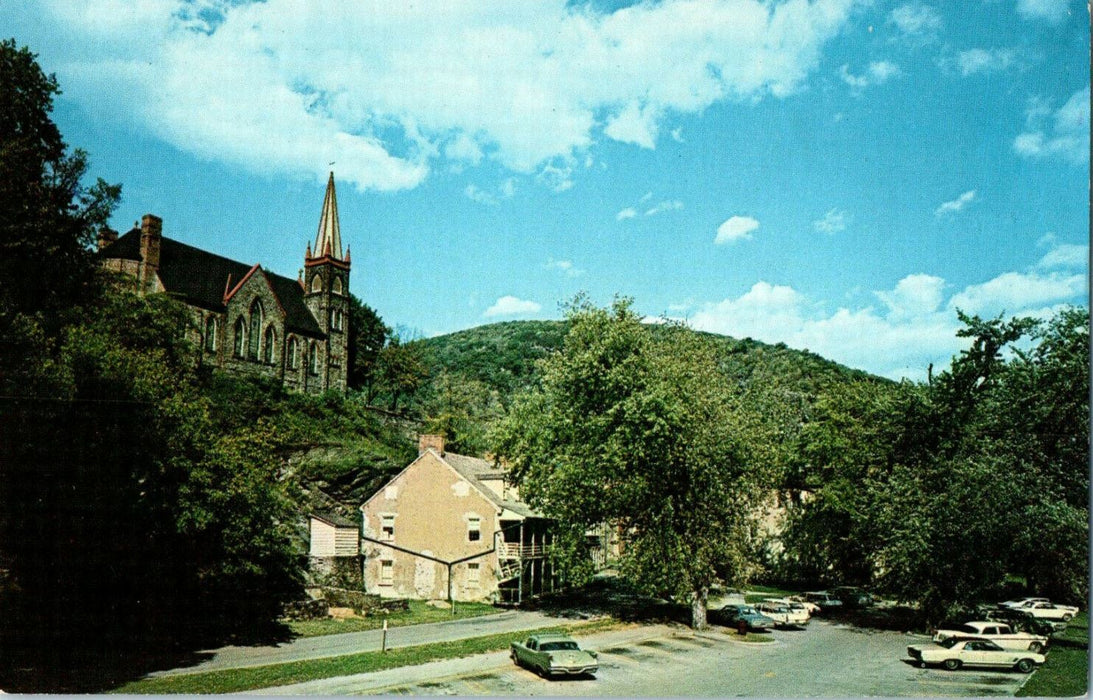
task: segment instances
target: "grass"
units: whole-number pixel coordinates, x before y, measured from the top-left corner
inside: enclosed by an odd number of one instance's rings
[[[512,642],[523,639],[531,632],[564,631],[574,634],[587,634],[615,628],[621,624],[613,620],[598,620],[561,627],[556,626],[491,635],[474,638],[392,649],[385,652],[370,652],[327,658],[290,662],[264,666],[144,679],[124,685],[110,692],[128,694],[219,694],[261,689],[314,680],[380,671],[397,667],[417,665],[439,660],[462,657],[507,649]]]
[[[1016,694],[1021,697],[1035,696],[1039,697],[1050,696],[1072,697],[1085,695],[1088,689],[1089,659],[1089,614],[1082,612],[1070,623],[1065,631],[1054,636],[1045,662],[1022,687]]]
[[[408,610],[389,613],[384,616],[373,616],[342,619],[325,618],[317,620],[295,621],[286,623],[294,635],[301,637],[312,637],[343,633],[364,631],[382,628],[384,619],[387,619],[389,627],[397,627],[469,618],[498,613],[503,611],[491,605],[484,603],[457,603],[454,616],[450,609],[443,609],[432,606],[423,601],[410,600]]]

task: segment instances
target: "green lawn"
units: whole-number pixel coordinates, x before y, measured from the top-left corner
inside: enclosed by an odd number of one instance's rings
[[[1016,696],[1056,696],[1071,697],[1085,695],[1088,689],[1089,657],[1089,620],[1088,613],[1080,613],[1068,626],[1064,632],[1055,636],[1047,654],[1047,661],[1033,675],[1018,692]]]
[[[374,616],[344,619],[335,619],[327,618],[318,620],[296,621],[286,623],[297,637],[310,637],[378,629],[382,627],[384,619],[388,620],[389,627],[395,627],[446,621],[456,619],[474,617],[502,612],[502,610],[485,603],[457,603],[454,615],[451,609],[442,609],[429,605],[423,601],[411,600],[407,611],[394,612],[384,616]]]
[[[512,642],[523,639],[531,632],[564,631],[574,634],[597,632],[623,626],[614,620],[597,620],[561,627],[557,626],[498,634],[469,639],[392,649],[385,652],[368,652],[336,657],[292,662],[256,667],[144,679],[124,685],[110,692],[126,694],[219,694],[261,689],[319,679],[374,672],[396,667],[407,666],[507,649]]]

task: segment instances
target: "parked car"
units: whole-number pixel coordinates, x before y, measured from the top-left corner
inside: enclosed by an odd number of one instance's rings
[[[800,595],[792,595],[784,599],[791,603],[803,605],[810,615],[818,614],[821,611],[820,606],[813,602],[806,600],[804,596]]]
[[[762,602],[783,605],[799,615],[803,615],[810,619],[814,612],[818,611],[819,607],[815,604],[799,600],[795,597],[788,597],[784,598],[774,598],[768,599]]]
[[[933,641],[939,643],[953,637],[959,637],[969,639],[987,639],[997,644],[1004,649],[1012,651],[1025,651],[1040,652],[1048,646],[1048,637],[1014,630],[1009,625],[993,621],[972,621],[963,624],[950,626],[939,629],[934,634]]]
[[[999,608],[987,611],[984,616],[988,621],[1005,622],[1015,629],[1039,635],[1048,635],[1066,629],[1067,623],[1060,621],[1055,622],[1048,620],[1035,618],[1029,612],[1012,608]]]
[[[830,594],[840,600],[845,608],[850,608],[857,609],[871,607],[875,604],[874,597],[869,593],[858,587],[846,586],[841,586],[830,589]]]
[[[789,627],[803,627],[808,625],[811,619],[810,615],[803,605],[798,604],[795,608],[787,601],[771,600],[760,601],[754,606],[758,612],[772,619],[776,626]]]
[[[1042,654],[1029,651],[1011,651],[1003,649],[994,642],[984,639],[967,639],[959,637],[951,637],[938,644],[907,646],[908,655],[920,666],[924,668],[929,665],[940,665],[949,670],[955,670],[965,666],[1012,668],[1027,674],[1046,660]]]
[[[510,658],[519,666],[524,666],[546,677],[557,675],[594,675],[598,670],[598,661],[596,652],[581,649],[575,640],[565,634],[539,634],[528,637],[524,642],[513,642],[510,647]]]
[[[745,604],[730,604],[709,612],[708,617],[710,622],[726,626],[737,627],[742,623],[750,630],[762,630],[772,628],[775,623],[773,619],[757,611],[753,606]]]
[[[1037,619],[1056,621],[1069,622],[1079,611],[1078,607],[1059,604],[1046,601],[1030,601],[1014,609],[1025,612]]]
[[[820,608],[820,612],[825,613],[842,609],[844,603],[832,594],[826,591],[805,592],[804,597],[806,601],[816,604]]]
[[[999,606],[1009,608],[1019,608],[1031,602],[1050,602],[1049,598],[1037,597],[1026,597],[999,603]]]

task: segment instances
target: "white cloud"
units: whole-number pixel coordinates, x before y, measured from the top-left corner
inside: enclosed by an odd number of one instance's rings
[[[684,139],[682,133],[682,127],[680,127],[675,129],[670,132],[671,136],[676,142],[683,143]]]
[[[549,270],[557,270],[569,277],[573,278],[583,275],[585,271],[580,269],[575,268],[572,262],[568,260],[559,260],[549,259],[545,266]]]
[[[497,188],[496,192],[491,192],[480,188],[476,185],[472,183],[467,186],[464,191],[465,196],[474,201],[488,205],[497,205],[502,200],[511,198],[515,192],[515,183],[511,178],[502,182]]]
[[[971,190],[963,193],[954,200],[943,202],[935,211],[935,216],[939,217],[948,214],[959,212],[976,199],[976,190]]]
[[[715,240],[715,244],[722,244],[751,239],[751,232],[759,227],[759,221],[751,217],[743,216],[732,216],[719,226]]]
[[[975,48],[958,53],[956,61],[957,66],[961,74],[965,77],[981,73],[988,73],[1002,71],[1014,64],[1016,60],[1016,55],[1014,51],[1009,49],[990,49]]]
[[[931,36],[937,33],[942,27],[942,19],[939,13],[931,6],[915,3],[908,3],[894,9],[888,14],[887,22],[896,26],[899,31],[906,36],[915,37]]]
[[[833,207],[820,219],[813,221],[813,228],[817,231],[831,235],[845,230],[847,223],[847,216],[846,212]]]
[[[1079,303],[1087,287],[1085,275],[1047,275],[1010,272],[960,291],[945,301],[945,280],[928,274],[914,274],[901,279],[893,289],[873,292],[886,308],[844,306],[830,312],[791,287],[759,281],[741,297],[699,304],[689,323],[697,329],[743,338],[749,337],[769,343],[782,342],[793,348],[807,349],[838,362],[890,378],[924,380],[931,362],[937,371],[946,367],[952,356],[968,345],[967,340],[955,336],[960,325],[954,309],[990,316],[1000,313],[1045,317],[1065,303]]]
[[[534,314],[539,312],[541,308],[540,304],[534,301],[522,300],[514,296],[507,295],[501,297],[489,308],[482,314],[486,317],[508,316],[526,314]]]
[[[575,184],[572,178],[572,167],[568,165],[556,166],[552,164],[547,164],[542,169],[537,176],[537,181],[543,184],[556,193],[560,193],[572,188]]]
[[[682,209],[684,206],[682,202],[678,200],[665,200],[653,206],[645,211],[645,216],[652,216],[664,212]]]
[[[267,0],[263,2],[225,2],[221,0],[87,0],[81,3],[47,0],[45,22],[66,39],[54,63],[69,97],[96,114],[124,120],[129,126],[198,156],[260,172],[323,179],[332,160],[336,175],[362,189],[395,190],[418,186],[434,169],[492,161],[518,173],[542,173],[544,165],[581,157],[605,137],[652,148],[667,116],[699,114],[716,103],[781,99],[805,88],[826,44],[843,30],[858,0],[769,3],[762,0],[695,0],[638,4],[611,11],[561,0],[517,4],[500,0],[391,3],[384,0]]]
[[[1046,104],[1038,100],[1031,101],[1027,116],[1032,130],[1022,133],[1015,138],[1013,148],[1019,154],[1030,158],[1039,159],[1058,157],[1076,164],[1088,163],[1090,144],[1090,87],[1086,86],[1083,90],[1074,93],[1063,106],[1052,115]],[[1051,124],[1045,123],[1051,116]]]
[[[1027,19],[1043,20],[1052,23],[1057,23],[1066,17],[1069,12],[1070,0],[1017,0],[1017,10],[1019,14]]]
[[[619,221],[635,218],[637,215],[637,211],[633,208],[629,207],[619,211],[616,215],[616,220]]]
[[[901,75],[901,71],[897,65],[888,61],[879,61],[869,63],[865,74],[857,75],[850,73],[848,64],[844,64],[840,67],[839,74],[844,82],[856,90],[861,90],[867,87],[883,84],[891,78]]]
[[[1089,268],[1089,245],[1062,244],[1054,247],[1037,263],[1036,267],[1040,269],[1076,269]]]

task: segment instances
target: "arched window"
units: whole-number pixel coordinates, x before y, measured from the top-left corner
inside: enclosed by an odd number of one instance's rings
[[[265,330],[263,342],[263,361],[272,365],[275,356],[274,349],[276,342],[276,332],[273,326],[269,325]]]
[[[334,294],[342,295],[343,291],[343,284],[340,276],[335,276],[332,285],[332,290]]]
[[[311,283],[311,292],[318,292],[322,291],[322,278],[320,274],[316,273],[312,278]]]
[[[288,357],[287,357],[289,369],[296,370],[299,365],[299,346],[296,337],[290,336],[288,343]]]
[[[312,341],[309,348],[308,367],[308,371],[312,374],[318,374],[319,367],[318,354],[318,346],[316,342]]]
[[[246,323],[241,315],[235,323],[234,334],[234,356],[241,359],[244,355],[244,350],[246,346]]]
[[[344,317],[342,312],[336,308],[331,311],[331,328],[339,331],[343,329],[343,321]]]
[[[252,303],[250,310],[250,320],[248,354],[248,359],[257,360],[259,356],[260,343],[261,337],[261,328],[263,320],[263,308],[260,300],[256,298]]]
[[[213,316],[209,316],[206,320],[205,324],[204,345],[206,351],[211,352],[215,352],[217,348],[217,319]]]

